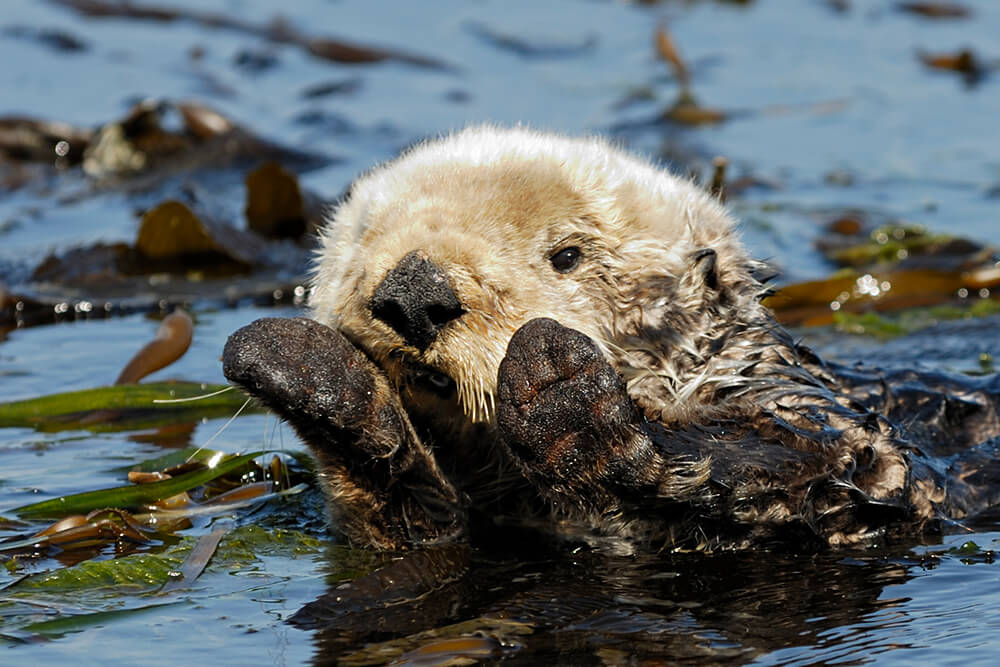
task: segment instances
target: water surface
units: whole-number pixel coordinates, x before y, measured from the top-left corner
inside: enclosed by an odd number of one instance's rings
[[[971,48],[989,63],[1000,59],[1000,4],[968,0],[972,18],[932,21],[899,12],[894,2],[850,2],[843,13],[827,2],[674,2],[633,4],[574,0],[417,3],[309,0],[280,6],[285,18],[303,31],[405,50],[438,59],[450,67],[430,70],[396,62],[351,66],[319,60],[293,46],[183,21],[168,23],[82,18],[56,3],[7,0],[0,24],[0,115],[25,115],[94,127],[119,117],[139,98],[197,99],[274,142],[338,159],[300,176],[303,185],[333,200],[355,175],[414,141],[474,122],[519,123],[570,133],[607,133],[677,170],[705,173],[713,155],[729,157],[732,176],[751,175],[760,183],[732,199],[752,251],[782,267],[787,281],[822,277],[834,270],[813,246],[826,220],[851,208],[998,245],[1000,75],[969,86],[957,74],[923,68],[915,54]],[[323,663],[357,639],[378,643],[467,620],[485,639],[478,647],[493,659],[526,664],[621,664],[646,658],[699,664],[993,664],[1000,646],[1000,575],[993,559],[1000,523],[972,532],[869,551],[812,555],[757,553],[608,559],[591,554],[537,555],[529,545],[463,555],[467,576],[443,586],[441,595],[375,615],[395,623],[395,632],[365,634],[371,610],[349,609],[323,632],[287,621],[341,580],[367,570],[341,547],[279,548],[205,571],[195,589],[173,597],[115,587],[85,587],[0,605],[8,629],[31,621],[73,620],[66,626],[43,626],[28,643],[8,636],[8,663],[173,664],[207,660],[238,664]],[[132,240],[145,194],[114,188],[93,191],[79,174],[70,174],[0,193],[0,284],[17,287],[44,256],[86,243]],[[138,313],[11,331],[0,343],[0,401],[110,384],[126,360],[156,330],[156,321]],[[121,483],[120,467],[159,455],[163,448],[137,432],[0,430],[0,511],[37,499]],[[953,323],[887,345],[827,329],[799,331],[826,356],[976,372],[982,356],[1000,353],[1000,327],[996,318]],[[259,317],[297,312],[207,299],[190,304],[196,321],[194,345],[182,360],[152,377],[222,382],[218,356],[229,332]],[[651,122],[673,103],[679,90],[669,67],[655,56],[653,35],[665,23],[692,72],[692,88],[701,104],[729,112],[728,122],[698,129]],[[301,447],[293,435],[261,414],[238,418],[212,444],[228,451]],[[325,538],[318,516],[319,497],[312,491],[240,521]],[[170,6],[221,12],[259,24],[271,20],[277,5],[261,0],[176,1]],[[71,35],[83,48],[65,52],[30,34],[41,30]],[[221,179],[216,192],[242,206],[242,172]],[[187,442],[202,445],[226,422],[220,418],[193,425]],[[529,629],[496,623],[503,616],[526,620]],[[20,575],[0,570],[0,586]],[[391,655],[431,642],[428,635]],[[186,534],[202,535],[212,527],[202,523]]]

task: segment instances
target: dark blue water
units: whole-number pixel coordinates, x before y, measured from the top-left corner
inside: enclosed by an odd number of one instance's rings
[[[119,117],[138,99],[199,100],[272,141],[341,160],[301,176],[304,186],[333,199],[356,174],[422,137],[477,122],[519,123],[571,133],[609,133],[681,170],[705,171],[713,155],[729,157],[732,176],[750,175],[769,186],[750,189],[732,201],[753,252],[782,266],[789,280],[826,276],[832,269],[812,246],[824,222],[845,209],[859,209],[1000,246],[1000,71],[969,88],[957,74],[923,68],[915,53],[971,48],[988,63],[1000,60],[1000,3],[967,0],[972,18],[930,21],[896,11],[896,2],[852,2],[844,13],[823,2],[666,2],[653,5],[582,1],[409,2],[220,0],[176,2],[171,6],[216,11],[263,24],[279,11],[300,30],[424,54],[452,65],[439,71],[397,63],[345,66],[315,59],[294,46],[271,44],[250,35],[191,24],[86,19],[47,1],[6,0],[0,19],[0,112],[95,126]],[[605,595],[577,616],[539,627],[504,653],[511,661],[621,664],[631,656],[670,661],[783,664],[993,664],[1000,648],[1000,572],[990,556],[1000,538],[988,525],[983,532],[947,536],[942,543],[847,555],[801,557],[750,554],[716,559],[581,564],[558,573],[572,594],[591,587]],[[320,658],[322,637],[284,621],[324,591],[342,553],[319,548],[304,554],[280,551],[206,571],[195,590],[165,606],[114,616],[99,616],[38,643],[9,645],[6,663],[169,664],[206,660],[237,664],[294,664]],[[0,191],[0,283],[17,284],[44,255],[82,244],[132,239],[136,226],[133,196],[114,189],[79,198],[86,181],[69,173],[49,186]],[[0,401],[108,384],[157,323],[138,315],[15,330],[0,340]],[[0,511],[38,497],[112,485],[121,477],[112,469],[159,454],[159,448],[128,433],[38,433],[24,429],[0,429]],[[980,355],[1000,353],[995,320],[967,327],[953,326],[889,348],[826,330],[801,333],[828,354],[849,361],[859,357],[974,371]],[[222,382],[218,358],[227,333],[264,314],[290,315],[294,309],[228,308],[195,303],[195,343],[184,359],[153,377]],[[699,128],[647,124],[672,103],[679,92],[668,66],[655,56],[653,35],[665,23],[692,72],[693,91],[702,104],[731,113],[727,123]],[[37,621],[157,605],[161,599],[115,587],[82,587],[31,599]],[[232,452],[271,445],[296,449],[295,437],[261,415],[239,418],[212,444]],[[80,39],[84,49],[65,53],[25,34],[38,29],[60,31]],[[225,420],[198,423],[191,442],[205,443]],[[0,601],[0,615],[22,623],[26,612]],[[339,85],[342,92],[316,97],[306,93],[320,84]],[[229,186],[235,201],[243,197],[238,178]],[[0,586],[15,577],[0,570]]]

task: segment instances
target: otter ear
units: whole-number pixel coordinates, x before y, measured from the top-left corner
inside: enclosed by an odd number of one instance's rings
[[[716,270],[717,258],[717,254],[715,250],[710,248],[703,248],[693,252],[690,256],[691,262],[691,273],[695,280],[711,290],[717,290],[718,286],[718,278]]]

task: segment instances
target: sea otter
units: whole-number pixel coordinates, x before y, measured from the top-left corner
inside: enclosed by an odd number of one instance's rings
[[[1000,381],[882,373],[829,366],[788,335],[763,304],[767,267],[749,257],[724,206],[704,190],[598,138],[572,138],[483,125],[419,145],[357,179],[322,233],[310,300],[312,319],[261,319],[232,335],[223,354],[225,375],[289,421],[315,455],[333,523],[352,543],[386,550],[474,537],[480,528],[510,521],[620,550],[736,548],[783,543],[842,546],[939,528],[941,521],[963,519],[998,502]]]

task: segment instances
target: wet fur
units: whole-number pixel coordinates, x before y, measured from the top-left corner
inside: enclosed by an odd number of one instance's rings
[[[838,545],[866,542],[888,533],[933,530],[944,516],[960,518],[992,502],[992,495],[929,464],[936,439],[909,441],[870,392],[871,382],[850,382],[790,338],[762,305],[764,267],[748,257],[724,208],[704,191],[598,139],[572,139],[517,129],[478,127],[421,145],[359,178],[323,233],[311,300],[312,316],[363,353],[376,402],[391,406],[402,430],[392,447],[420,449],[451,496],[447,522],[460,523],[468,516],[542,523],[550,531],[616,545],[618,549],[738,547],[784,541]],[[366,454],[349,466],[327,452],[351,449],[343,441],[383,430],[382,417],[372,417],[353,435],[312,432],[282,405],[295,391],[263,387],[258,380],[286,362],[271,356],[271,368],[226,372],[289,419],[319,457],[335,520],[355,542],[387,548],[466,534],[464,529],[397,528],[366,538],[372,482],[354,482]],[[416,249],[443,270],[466,312],[443,329],[426,351],[408,345],[391,327],[371,316],[371,294],[402,257]],[[569,274],[554,271],[549,258],[567,245],[581,248],[583,261]],[[985,388],[971,398],[985,423],[997,426],[995,395]],[[455,392],[442,396],[424,381],[433,372],[454,379]],[[999,432],[985,427],[967,435],[966,448]],[[340,339],[318,331],[310,334],[340,351]],[[393,486],[391,473],[378,483]]]

